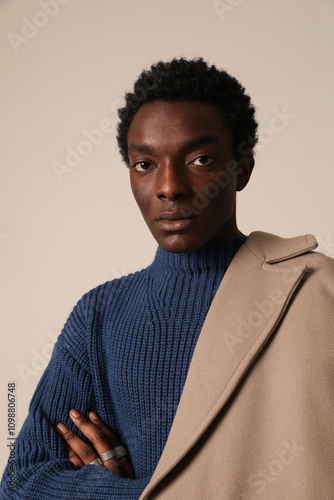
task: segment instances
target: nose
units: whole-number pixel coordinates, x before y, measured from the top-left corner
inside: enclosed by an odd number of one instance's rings
[[[159,171],[157,178],[156,191],[156,197],[162,200],[165,199],[172,201],[175,201],[184,198],[188,194],[189,190],[189,186],[187,180],[186,175],[183,169],[180,165],[174,164],[169,164],[167,165],[161,165]]]

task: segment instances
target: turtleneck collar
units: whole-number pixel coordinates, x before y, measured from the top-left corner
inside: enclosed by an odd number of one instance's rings
[[[205,273],[216,272],[222,268],[226,268],[247,237],[245,236],[240,236],[214,240],[208,242],[201,247],[193,251],[178,253],[169,252],[158,246],[154,260],[150,267],[152,274],[160,274],[165,272],[178,274],[183,272],[198,273]]]

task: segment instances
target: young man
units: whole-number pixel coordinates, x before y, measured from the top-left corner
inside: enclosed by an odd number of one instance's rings
[[[189,61],[181,59],[154,65],[138,79],[120,112],[118,140],[122,156],[129,169],[132,191],[147,224],[158,244],[155,260],[146,269],[106,283],[87,293],[75,306],[57,342],[51,360],[33,397],[28,417],[17,440],[16,483],[11,489],[6,470],[2,482],[2,498],[49,499],[213,499],[328,500],[334,498],[333,393],[333,325],[334,267],[332,259],[311,251],[318,245],[312,235],[286,239],[255,231],[246,238],[238,229],[236,219],[236,193],[245,187],[252,173],[257,124],[249,97],[234,78],[199,59]]]

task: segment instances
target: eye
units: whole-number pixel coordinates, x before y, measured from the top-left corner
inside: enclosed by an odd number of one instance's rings
[[[190,163],[194,165],[200,166],[204,166],[209,165],[215,160],[212,157],[205,155],[198,157]]]
[[[142,162],[138,162],[133,165],[133,168],[137,171],[141,172],[149,170],[149,169],[151,165],[150,163],[145,161],[140,161]]]

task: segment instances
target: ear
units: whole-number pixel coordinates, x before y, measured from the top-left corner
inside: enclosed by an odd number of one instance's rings
[[[241,157],[238,161],[239,171],[238,170],[237,181],[237,191],[240,191],[244,189],[244,188],[247,184],[250,178],[255,162],[254,158],[252,154],[248,154],[246,155]]]

